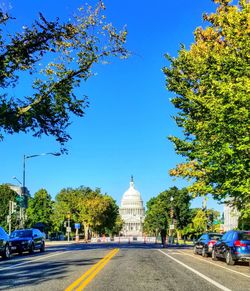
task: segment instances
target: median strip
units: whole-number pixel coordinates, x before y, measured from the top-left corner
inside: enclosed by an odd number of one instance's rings
[[[112,258],[114,256],[115,256],[119,249],[115,249],[110,252],[102,259],[97,263],[94,265],[86,272],[79,278],[75,281],[69,286],[64,290],[66,291],[70,291],[75,290],[80,291],[78,290],[83,290],[91,281],[103,268]]]

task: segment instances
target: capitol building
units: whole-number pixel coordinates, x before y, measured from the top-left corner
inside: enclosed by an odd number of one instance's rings
[[[134,185],[133,176],[131,176],[130,186],[128,190],[124,193],[121,201],[121,205],[119,209],[119,212],[123,221],[124,221],[124,225],[122,230],[121,233],[123,236],[142,236],[143,230],[143,224],[145,216],[145,209],[143,205],[143,200],[142,200],[140,192],[135,189]]]

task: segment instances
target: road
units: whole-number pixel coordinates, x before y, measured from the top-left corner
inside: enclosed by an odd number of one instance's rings
[[[0,260],[0,290],[33,290],[64,290],[68,291],[75,290],[142,290],[211,290],[250,290],[250,270],[248,264],[240,263],[234,266],[228,266],[222,261],[216,261],[193,254],[191,248],[162,248],[158,245],[140,244],[80,244],[70,244],[47,246],[45,253],[14,255],[10,261]]]

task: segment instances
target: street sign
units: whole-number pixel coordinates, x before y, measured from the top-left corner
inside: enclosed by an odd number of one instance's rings
[[[80,229],[80,223],[75,223],[74,227],[75,225],[75,229]]]
[[[170,226],[170,230],[174,230],[174,224],[173,224],[171,225]]]
[[[71,231],[71,227],[68,226],[66,229],[66,232],[70,233]]]

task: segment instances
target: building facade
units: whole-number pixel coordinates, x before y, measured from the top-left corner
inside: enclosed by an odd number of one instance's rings
[[[142,236],[143,232],[143,224],[145,216],[145,209],[143,205],[143,200],[142,200],[140,192],[135,189],[134,185],[133,176],[131,178],[130,185],[129,189],[124,193],[121,201],[121,205],[119,209],[119,212],[124,222],[124,225],[122,230],[121,233],[123,236]]]
[[[228,205],[225,204],[224,207],[224,226],[223,224],[224,231],[228,231],[238,227],[239,213],[236,209],[233,208]]]

